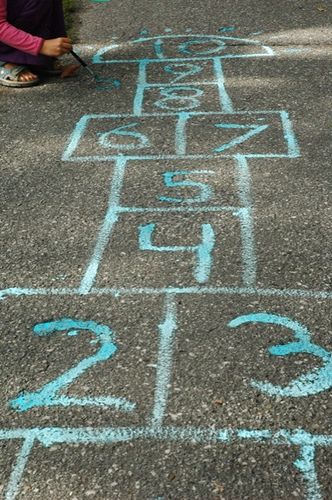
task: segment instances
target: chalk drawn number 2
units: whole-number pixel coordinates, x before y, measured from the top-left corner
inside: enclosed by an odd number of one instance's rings
[[[67,331],[67,335],[71,337],[77,336],[79,331],[83,330],[93,332],[96,338],[91,343],[100,343],[101,347],[95,354],[83,359],[75,366],[71,368],[52,381],[47,383],[38,390],[34,392],[19,393],[18,397],[10,401],[10,406],[17,411],[23,412],[36,407],[61,406],[70,406],[74,405],[83,406],[89,405],[102,406],[111,406],[124,411],[133,411],[136,405],[122,398],[116,398],[111,396],[99,397],[87,397],[83,398],[69,397],[58,393],[65,389],[88,369],[101,362],[112,358],[117,350],[117,348],[113,340],[113,333],[110,328],[92,321],[83,321],[64,318],[52,322],[40,323],[34,326],[33,330],[36,335],[41,336],[50,335],[56,332]]]

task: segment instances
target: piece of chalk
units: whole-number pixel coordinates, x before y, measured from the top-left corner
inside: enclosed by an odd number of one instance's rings
[[[95,74],[88,66],[86,62],[82,59],[72,50],[70,52],[73,57],[87,70],[94,79],[96,79],[96,75]]]

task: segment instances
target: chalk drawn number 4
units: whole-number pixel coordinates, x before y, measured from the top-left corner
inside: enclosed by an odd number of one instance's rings
[[[34,326],[33,330],[36,335],[41,336],[50,335],[56,332],[67,331],[67,335],[71,337],[77,336],[79,331],[89,331],[94,333],[96,339],[91,342],[101,344],[100,349],[94,354],[80,361],[78,364],[43,386],[38,390],[34,392],[21,393],[18,397],[10,401],[10,406],[17,411],[23,412],[36,407],[61,406],[70,406],[75,405],[84,406],[88,405],[101,406],[111,406],[124,411],[133,411],[136,405],[122,398],[117,398],[109,396],[103,397],[88,397],[84,398],[68,397],[59,393],[64,390],[74,381],[87,370],[97,364],[112,358],[117,350],[117,348],[113,340],[113,331],[105,325],[98,324],[92,321],[84,321],[65,318],[53,322],[40,323]]]

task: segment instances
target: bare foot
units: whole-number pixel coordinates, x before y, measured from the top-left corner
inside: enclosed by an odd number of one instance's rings
[[[61,74],[60,76],[61,78],[65,78],[75,76],[80,66],[76,64],[70,64],[62,66],[61,70]]]
[[[32,72],[28,69],[21,72],[18,77],[18,81],[23,82],[27,82],[31,81],[38,80],[38,76]],[[10,63],[7,63],[3,66],[7,69],[12,69],[18,66],[18,65]]]

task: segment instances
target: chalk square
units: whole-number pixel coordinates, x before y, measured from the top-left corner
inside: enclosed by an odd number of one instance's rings
[[[165,315],[162,298],[117,299],[104,296],[85,297],[70,295],[63,297],[52,296],[44,297],[20,297],[3,299],[0,304],[0,351],[1,377],[0,409],[1,427],[8,430],[50,427],[89,427],[146,425],[153,410],[159,335],[158,325]],[[145,311],[153,311],[149,318]]]
[[[151,62],[146,64],[146,74],[145,79],[147,85],[161,85],[180,86],[186,84],[194,85],[195,84],[216,84],[216,77],[214,69],[213,61],[203,61],[193,62],[187,61],[165,62],[161,61],[159,62]]]
[[[169,395],[165,425],[195,426],[204,425],[214,428],[239,428],[277,431],[281,429],[293,430],[301,429],[314,435],[331,435],[332,428],[329,410],[331,406],[331,390],[328,386],[328,375],[322,369],[328,365],[327,357],[323,360],[318,356],[303,351],[282,355],[282,349],[269,351],[273,347],[298,341],[289,325],[291,321],[307,329],[318,353],[319,349],[331,354],[332,348],[329,317],[330,300],[293,297],[285,292],[285,297],[268,296],[252,293],[237,295],[235,289],[233,293],[220,295],[202,295],[181,297],[177,313],[178,327],[174,343],[172,385]],[[288,323],[276,324],[276,317],[289,319]],[[318,375],[309,376],[302,382],[301,377],[317,371]]]
[[[298,144],[287,113],[283,111],[251,111],[253,112],[225,113],[216,113],[196,115],[192,114],[186,123],[186,155],[192,155],[199,154],[209,156],[214,155],[229,156],[242,155],[248,158],[272,158],[295,157],[299,156]]]
[[[76,125],[63,156],[63,161],[109,161],[121,158],[158,158],[159,156],[175,154],[175,139],[174,139],[177,116],[156,116],[140,117],[133,115],[122,114],[116,115],[102,114],[98,115],[84,115]]]
[[[101,262],[96,280],[96,287],[142,289],[143,293],[145,288],[162,289],[169,287],[180,288],[206,286],[241,286],[250,266],[250,249],[246,255],[242,249],[243,239],[241,218],[236,211],[232,212],[221,210],[214,212],[199,212],[163,213],[153,211],[145,213],[126,213],[119,215],[117,222],[113,225],[112,233]]]
[[[45,448],[38,444],[34,448],[27,465],[21,488],[21,492],[38,489],[38,498],[68,498],[68,491],[74,497],[82,499],[88,490],[89,497],[96,500],[110,498],[125,499],[194,499],[247,498],[261,500],[276,498],[280,500],[288,500],[293,497],[305,498],[305,486],[300,474],[293,465],[298,455],[297,450],[286,445],[273,446],[269,443],[216,443],[187,441],[181,440],[174,442],[174,437],[171,441],[142,439],[124,443],[91,445],[58,444]]]
[[[218,207],[223,207],[229,210],[238,207],[243,207],[244,203],[239,192],[239,185],[242,174],[241,170],[233,159],[216,158],[207,160],[201,159],[147,160],[143,163],[138,161],[127,162],[121,193],[120,205],[129,211],[134,210],[154,208],[158,210],[187,210],[204,209],[213,211]]]

